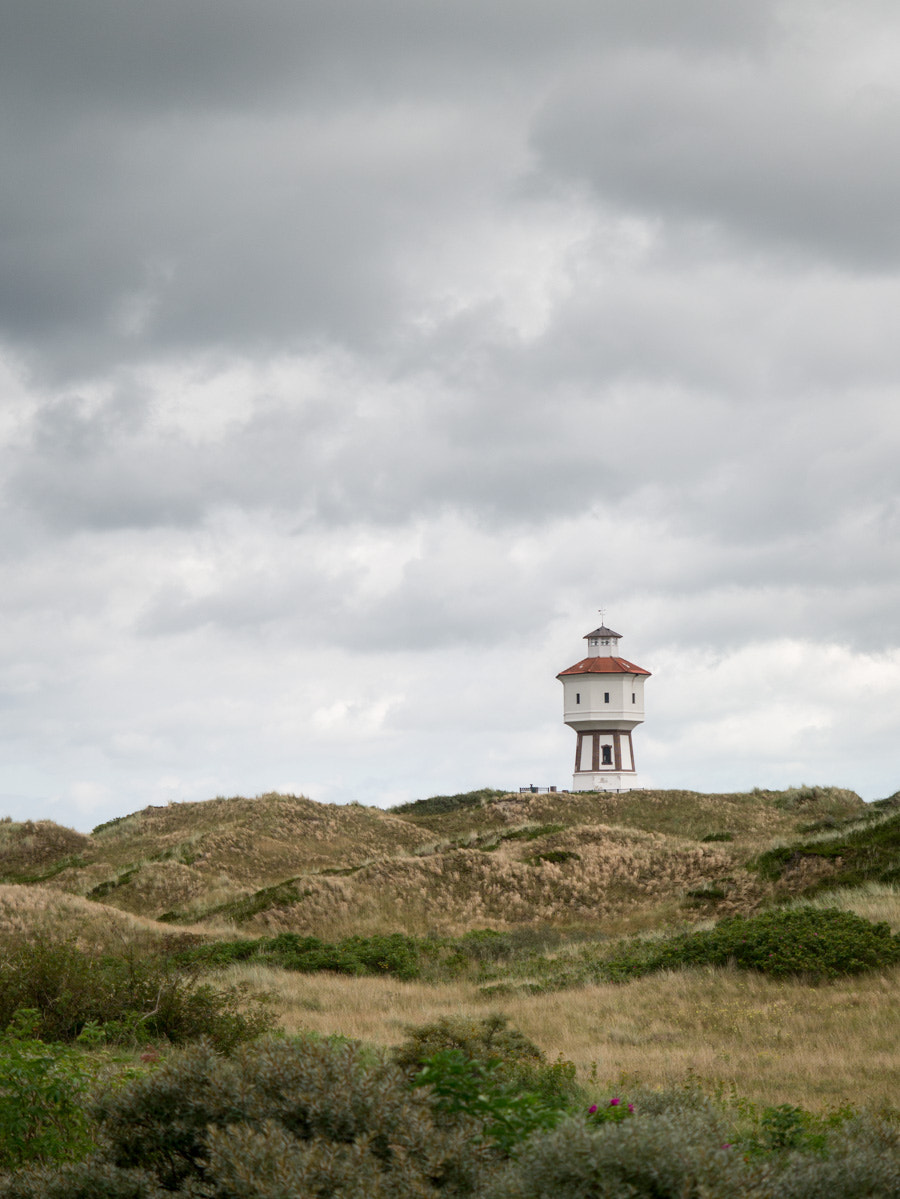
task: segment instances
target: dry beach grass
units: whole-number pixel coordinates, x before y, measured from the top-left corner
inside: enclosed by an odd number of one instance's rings
[[[299,975],[257,966],[237,966],[225,973],[228,981],[246,981],[276,994],[283,1028],[292,1033],[306,1030],[352,1037],[385,1046],[401,1042],[405,1027],[459,1013],[477,1018],[501,1011],[552,1059],[559,1055],[576,1063],[580,1080],[587,1084],[595,1074],[599,1092],[635,1081],[651,1087],[679,1085],[695,1077],[712,1088],[720,1084],[762,1104],[792,1103],[823,1111],[847,1101],[874,1109],[897,1105],[900,1076],[900,970],[817,986],[728,970],[704,969],[658,975],[622,984],[595,985],[547,994],[506,997],[499,1003],[487,1000],[470,984],[429,985],[376,978],[349,978],[336,975]]]

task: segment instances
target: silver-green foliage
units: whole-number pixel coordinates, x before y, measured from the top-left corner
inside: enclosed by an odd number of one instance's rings
[[[794,1153],[773,1182],[770,1193],[773,1199],[895,1199],[900,1195],[900,1125],[880,1118],[860,1116],[849,1121],[829,1138],[827,1156],[821,1157]]]
[[[107,1158],[120,1169],[148,1168],[164,1188],[220,1198],[247,1194],[262,1199],[299,1194],[356,1195],[357,1179],[366,1184],[369,1194],[394,1196],[465,1195],[473,1192],[486,1152],[477,1147],[472,1121],[439,1119],[424,1092],[411,1092],[404,1072],[365,1054],[354,1044],[306,1040],[263,1042],[225,1059],[203,1044],[171,1058],[152,1074],[104,1097],[96,1110],[107,1139]],[[319,1181],[297,1189],[291,1180],[308,1176]]]
[[[487,1192],[487,1199],[668,1199],[734,1199],[745,1194],[748,1167],[740,1153],[727,1143],[725,1130],[713,1112],[684,1112],[635,1118],[619,1123],[590,1125],[580,1118],[571,1118],[549,1133],[533,1137],[498,1181]]]
[[[499,1176],[486,1186],[483,1199],[900,1199],[900,1129],[896,1122],[859,1115],[832,1132],[819,1152],[790,1150],[750,1153],[746,1144],[731,1141],[733,1130],[722,1111],[698,1095],[670,1094],[646,1095],[634,1119],[595,1126],[571,1118],[550,1133],[534,1135]]]

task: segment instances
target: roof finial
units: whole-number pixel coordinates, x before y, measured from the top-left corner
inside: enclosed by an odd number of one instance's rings
[[[601,617],[601,628],[605,623],[605,609],[602,607],[598,610]]]

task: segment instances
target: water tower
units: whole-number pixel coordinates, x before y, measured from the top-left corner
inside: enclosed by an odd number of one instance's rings
[[[559,673],[564,689],[564,722],[576,732],[577,738],[573,784],[574,791],[619,791],[632,789],[637,785],[632,730],[644,720],[644,681],[651,673],[617,655],[621,635],[602,625],[586,635],[588,655],[580,661]]]

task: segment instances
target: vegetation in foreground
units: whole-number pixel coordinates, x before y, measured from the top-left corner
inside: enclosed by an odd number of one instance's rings
[[[173,959],[160,953],[149,956],[87,952],[71,942],[55,942],[41,935],[30,938],[8,939],[0,951],[0,1028],[11,1029],[26,1011],[32,1035],[43,1042],[141,1044],[164,1041],[179,1046],[204,1037],[215,1047],[226,1051],[271,1029],[276,1019],[264,996],[233,986],[222,986],[178,965]]]
[[[746,1039],[744,1020],[780,1009],[783,999],[721,1001],[693,1018],[672,999],[694,987],[749,996],[764,986],[806,989],[805,1006],[835,1004],[835,980],[873,977],[890,990],[900,959],[900,934],[852,909],[877,913],[875,887],[890,890],[897,871],[897,797],[862,810],[851,794],[821,787],[739,797],[704,797],[685,824],[693,798],[672,793],[599,800],[623,826],[582,824],[584,797],[549,797],[527,798],[529,820],[515,798],[485,791],[410,804],[402,816],[328,815],[346,847],[349,827],[385,838],[402,826],[406,858],[334,865],[263,888],[238,900],[252,922],[305,902],[308,880],[334,892],[367,874],[369,887],[426,876],[455,895],[503,878],[527,896],[579,885],[644,886],[661,857],[695,865],[661,884],[682,887],[681,906],[649,936],[626,937],[520,922],[520,927],[418,935],[357,930],[333,939],[275,927],[269,935],[215,941],[122,916],[115,927],[82,918],[92,905],[73,896],[54,908],[64,933],[8,921],[0,952],[0,1197],[161,1199],[165,1194],[238,1198],[469,1195],[474,1199],[589,1199],[594,1196],[848,1196],[900,1196],[900,1115],[894,1108],[843,1103],[808,1111],[783,1093],[750,1102],[738,1086],[686,1079],[673,1088],[623,1076],[604,1086],[597,1062],[588,1075],[562,1056],[553,1062],[502,1015],[447,1015],[407,1029],[405,1041],[389,1050],[339,1037],[264,1038],[277,1009],[236,977],[333,979],[436,991],[457,984],[487,1004],[508,1001],[541,1039],[529,1006],[576,996],[590,1021],[589,995],[615,989],[624,1005],[650,979],[666,1009],[661,1026],[694,1019],[716,1036]],[[0,828],[0,859],[25,890],[87,879],[95,901],[148,894],[148,884],[190,872],[215,841],[215,833],[184,837],[176,813],[152,809],[94,832],[120,855],[114,876],[103,878],[89,838],[42,824]],[[321,806],[274,796],[252,819],[314,826]],[[890,1058],[871,1021],[863,1052]],[[137,837],[151,852],[150,870],[129,863]],[[163,826],[182,839],[155,850],[149,830]],[[234,801],[215,801],[221,813],[235,813]],[[450,836],[422,844],[422,830]]]
[[[459,1021],[415,1030],[390,1059],[347,1040],[266,1040],[223,1056],[204,1043],[172,1054],[123,1082],[97,1081],[84,1115],[72,1120],[85,1094],[82,1080],[60,1071],[53,1099],[29,1109],[39,1151],[30,1150],[27,1135],[6,1142],[6,1174],[0,1176],[1,1199],[160,1199],[170,1194],[215,1199],[284,1199],[309,1195],[349,1199],[448,1199],[584,1199],[627,1196],[722,1199],[887,1198],[900,1192],[900,1125],[890,1118],[860,1114],[847,1107],[820,1118],[792,1105],[758,1108],[734,1098],[713,1100],[693,1086],[674,1091],[616,1093],[589,1104],[563,1063],[549,1064],[522,1035],[498,1018],[480,1025]],[[4,1096],[22,1099],[42,1086],[36,1067],[2,1079]]]

